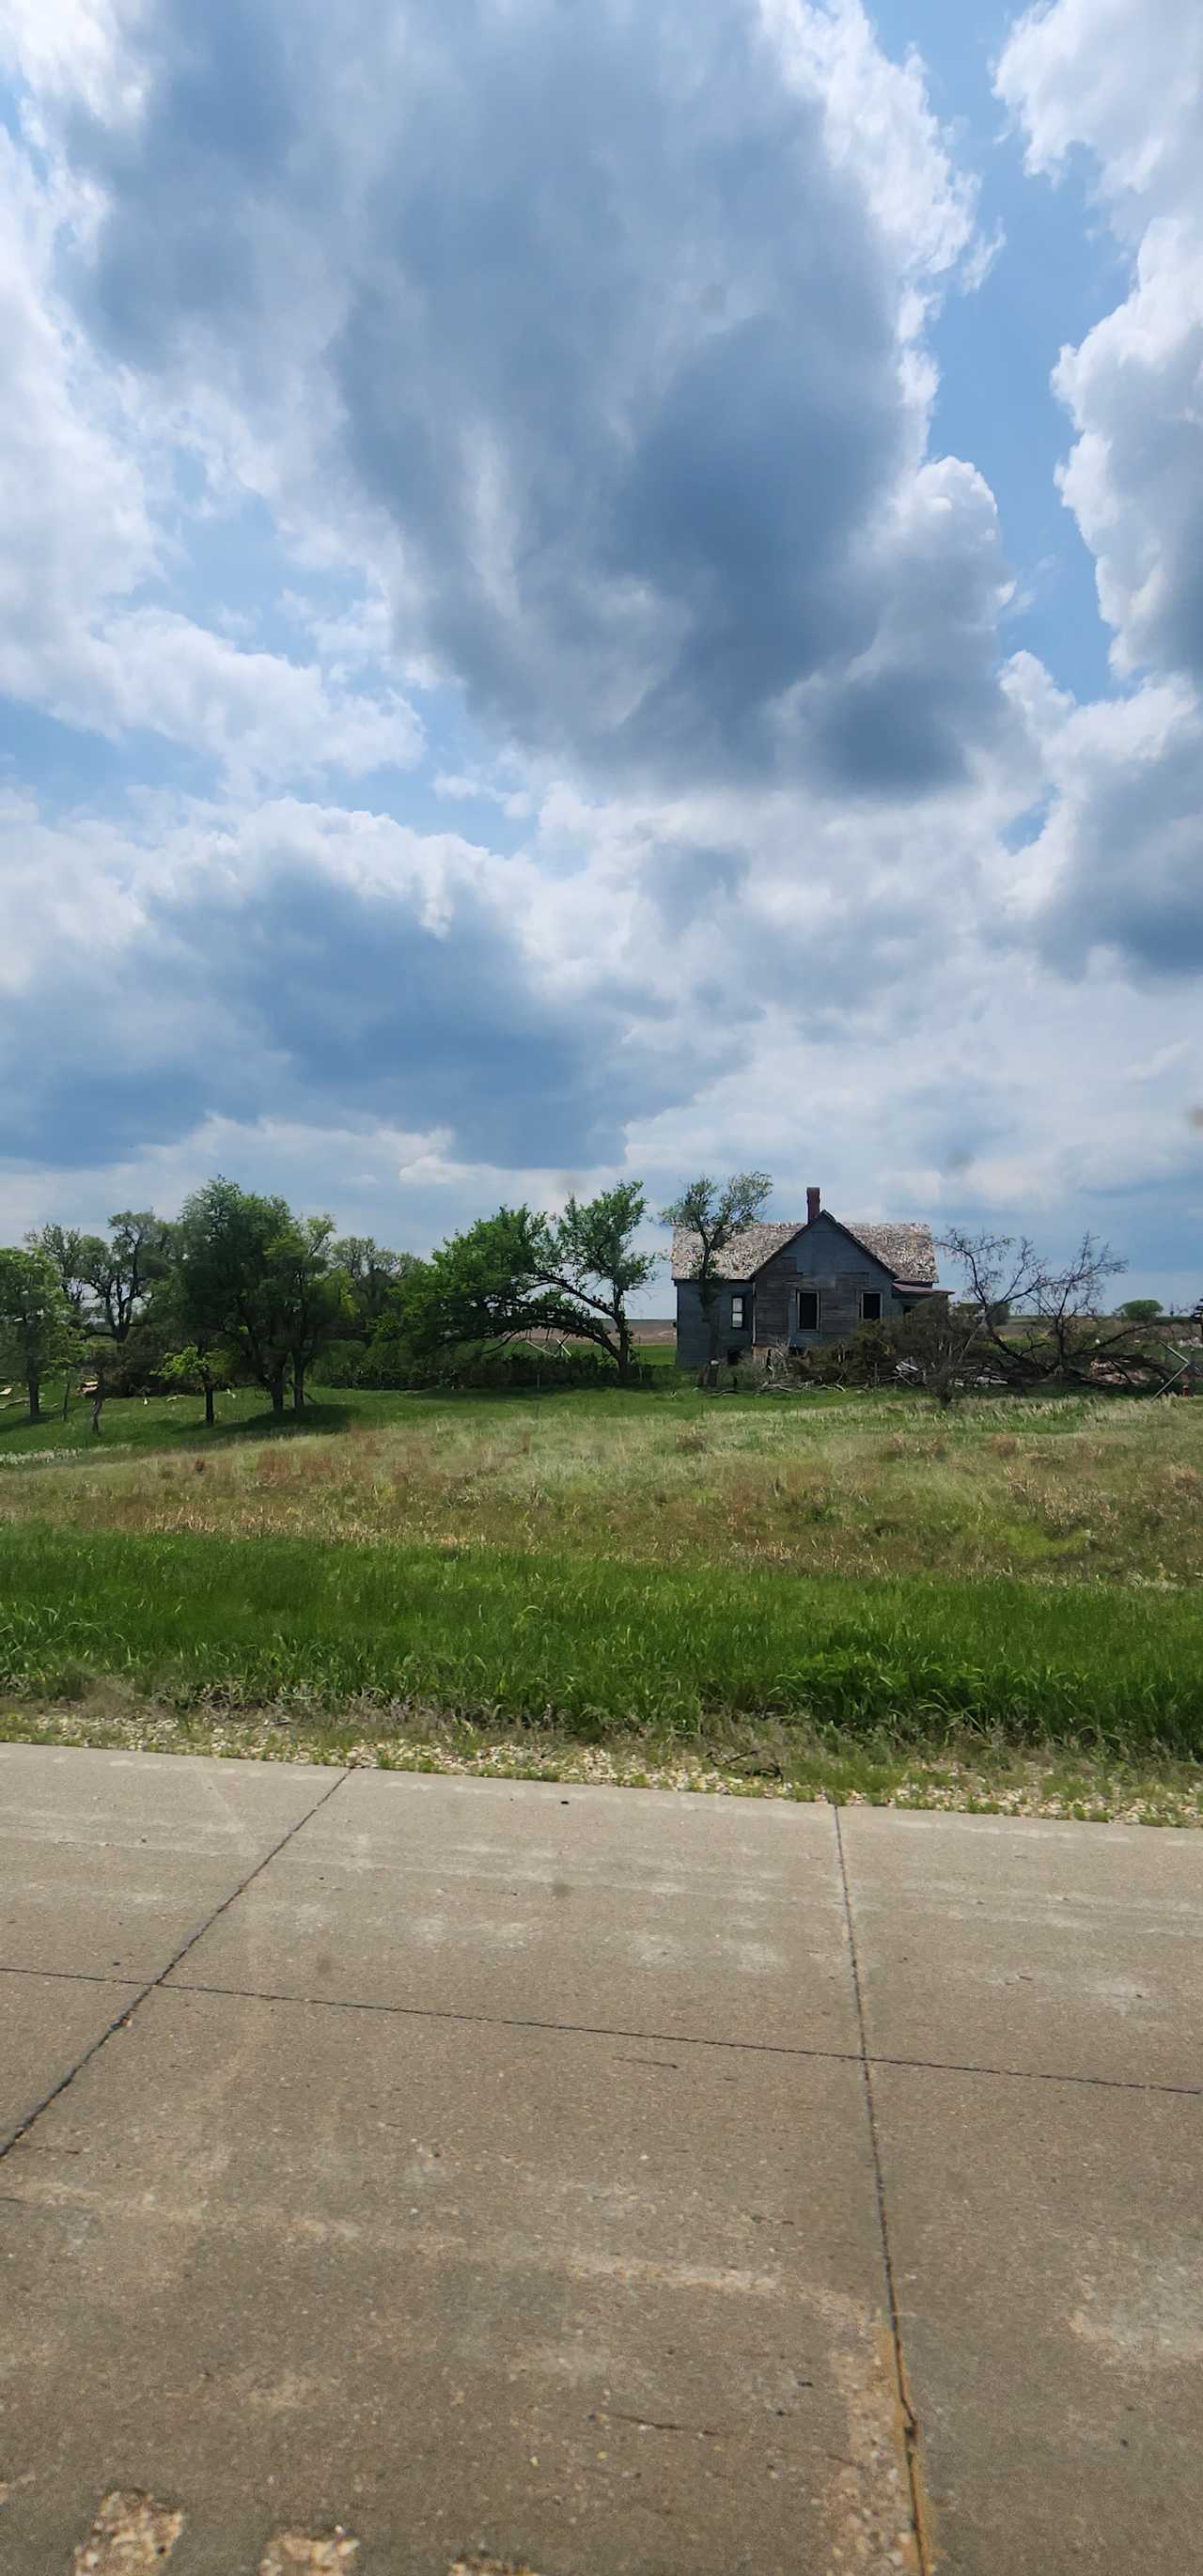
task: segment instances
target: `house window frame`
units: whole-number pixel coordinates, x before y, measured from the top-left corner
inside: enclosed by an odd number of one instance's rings
[[[821,1331],[822,1326],[822,1296],[819,1288],[812,1286],[798,1286],[795,1290],[795,1330],[798,1334]],[[804,1299],[813,1300],[814,1308],[814,1321],[805,1323],[802,1319],[802,1305]]]
[[[749,1331],[751,1322],[751,1293],[747,1290],[736,1290],[732,1292],[731,1305],[731,1320],[730,1329],[734,1332]]]
[[[858,1305],[859,1320],[863,1323],[881,1323],[884,1319],[884,1307],[883,1292],[879,1289],[863,1289],[859,1292]],[[866,1311],[866,1300],[875,1300],[876,1312],[870,1313]]]

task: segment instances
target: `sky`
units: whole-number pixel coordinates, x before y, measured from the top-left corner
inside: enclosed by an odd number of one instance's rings
[[[765,1168],[787,1220],[815,1182],[836,1213],[1029,1234],[1055,1255],[1087,1227],[1129,1260],[1128,1290],[1193,1304],[1203,1278],[1203,14],[1167,0],[1058,0],[1025,13],[985,0],[341,0],[0,0],[0,1240],[54,1217],[91,1226],[130,1204],[168,1212],[215,1170],[419,1252],[501,1202],[548,1206],[635,1175],[656,1210],[696,1173]]]

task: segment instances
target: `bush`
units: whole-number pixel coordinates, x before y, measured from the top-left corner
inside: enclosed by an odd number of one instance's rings
[[[163,1364],[172,1346],[169,1328],[149,1314],[135,1323],[123,1344],[98,1336],[89,1341],[75,1374],[82,1376],[102,1372],[106,1396],[123,1397],[158,1394],[170,1391],[173,1381],[163,1374]]]
[[[865,1323],[840,1342],[815,1346],[804,1350],[774,1349],[772,1370],[766,1369],[763,1357],[746,1360],[731,1380],[750,1392],[775,1387],[879,1387],[897,1384],[900,1353],[896,1327]]]
[[[361,1339],[344,1338],[333,1341],[326,1347],[312,1373],[326,1388],[345,1388],[375,1386],[393,1382],[363,1375],[369,1352]]]
[[[519,1342],[503,1345],[463,1345],[430,1355],[416,1356],[392,1333],[379,1333],[359,1355],[357,1374],[327,1381],[377,1390],[520,1391],[602,1390],[618,1386],[616,1368],[604,1353],[589,1345],[551,1346]],[[652,1388],[666,1372],[639,1364],[628,1381],[633,1385]]]

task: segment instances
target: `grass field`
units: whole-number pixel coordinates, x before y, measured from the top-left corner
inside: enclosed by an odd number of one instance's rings
[[[979,1403],[943,1416],[909,1396],[702,1397],[667,1375],[663,1393],[491,1398],[338,1394],[277,1427],[250,1393],[225,1399],[209,1432],[194,1398],[109,1404],[98,1444],[84,1408],[34,1427],[0,1416],[0,1685],[17,1701],[71,1701],[108,1679],[171,1710],[366,1710],[401,1728],[418,1712],[477,1727],[562,1730],[578,1741],[616,1740],[637,1731],[695,1741],[760,1736],[895,1748],[974,1734],[1000,1745],[1071,1745],[1142,1762],[1203,1755],[1203,1408],[1189,1402]]]

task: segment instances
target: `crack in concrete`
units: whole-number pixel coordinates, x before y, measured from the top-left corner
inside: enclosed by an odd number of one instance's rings
[[[932,2576],[933,2565],[928,2512],[921,2474],[919,2422],[909,2395],[887,2213],[884,2174],[878,2131],[860,1971],[839,1809],[833,1810],[850,1964],[861,2045],[860,2050],[888,2307],[889,2331],[897,2405],[897,2427],[905,2463],[916,2564],[920,2576]]]
[[[500,2029],[525,2030],[554,2036],[621,2037],[641,2043],[838,2064],[964,2075],[1005,2082],[1059,2085],[1203,2099],[1203,2084],[1175,2084],[1160,2080],[1124,2078],[883,2054],[862,2047],[847,2049],[636,2029],[624,2026],[561,2022],[539,2017],[495,2014],[443,2007],[386,2003],[364,1999],[306,1995],[179,1980],[167,1986],[157,1979],[165,1994],[198,1995],[327,2012],[358,2012],[416,2020]],[[643,2059],[629,2062],[649,2065],[657,2062]]]
[[[130,2026],[133,2014],[149,1996],[164,1985],[165,1980],[215,1924],[270,1865],[319,1810],[326,1805],[352,1774],[344,1770],[313,1804],[272,1847],[177,1950],[161,1971],[128,1995],[119,2012],[50,2091],[0,2143],[0,2161],[22,2142],[47,2109],[67,2091],[78,2075],[106,2045],[119,2029]]]

